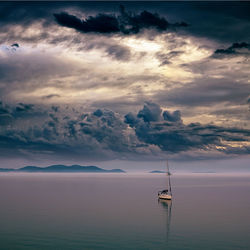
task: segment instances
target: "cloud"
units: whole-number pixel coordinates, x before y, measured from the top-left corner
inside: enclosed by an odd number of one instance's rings
[[[11,124],[12,120],[13,122],[13,117],[9,114],[0,114],[0,126],[3,126]]]
[[[6,50],[8,50],[12,52],[16,52],[19,48],[20,47],[19,44],[15,43],[10,46],[6,47]]]
[[[0,101],[0,114],[4,114],[9,113],[9,108],[5,105],[4,105],[2,101]]]
[[[33,154],[39,152],[60,157],[60,155],[94,158],[95,155],[106,159],[128,157],[156,157],[160,154],[179,153],[197,150],[222,152],[247,152],[247,147],[243,146],[246,134],[238,132],[227,131],[225,125],[232,128],[248,126],[249,83],[248,58],[242,58],[250,52],[248,42],[234,43],[235,39],[239,41],[249,41],[249,15],[246,7],[247,3],[234,3],[235,8],[230,8],[230,3],[224,4],[197,3],[193,4],[160,2],[156,5],[146,1],[143,6],[133,3],[124,3],[129,11],[113,12],[117,9],[117,3],[64,2],[56,3],[5,3],[0,4],[1,21],[0,30],[0,98],[9,104],[0,106],[0,134],[9,152],[14,148],[21,154]],[[177,20],[187,20],[191,25],[179,31],[178,26],[185,27]],[[217,58],[226,56],[227,61],[217,60],[210,54],[216,54]],[[211,128],[208,122],[213,122],[218,125]],[[59,23],[53,13],[63,20]],[[196,126],[190,126],[192,121]],[[239,145],[235,141],[237,136]]]
[[[248,55],[250,54],[250,44],[246,43],[247,42],[243,42],[241,43],[234,43],[229,47],[225,49],[218,49],[214,52],[213,56],[214,58],[218,58],[230,56]]]
[[[109,33],[118,32],[119,30],[119,25],[116,17],[111,15],[101,14],[100,14],[95,17],[90,16],[85,20],[81,20],[75,16],[69,14],[65,12],[58,14],[54,14],[55,17],[57,22],[61,25],[66,27],[73,28],[77,30],[85,33],[92,32],[105,33]]]
[[[171,64],[171,60],[180,55],[184,52],[182,51],[172,51],[168,53],[164,53],[160,52],[156,53],[156,55],[157,59],[161,62],[160,66],[162,66],[166,65]]]
[[[179,110],[177,110],[173,112],[172,113],[166,110],[167,111],[164,111],[162,115],[163,115],[165,121],[175,122],[179,122],[183,121],[181,119],[181,114]]]
[[[131,54],[130,48],[126,46],[118,43],[118,42],[111,39],[106,39],[104,38],[100,40],[99,38],[93,37],[86,39],[82,40],[80,45],[79,50],[83,51],[100,50],[104,52],[107,56],[119,61],[129,61],[131,58],[132,52]]]
[[[8,155],[27,157],[34,157],[43,155],[44,159],[70,159],[72,158],[89,160],[104,159],[108,160],[115,159],[143,159],[162,156],[168,154],[178,154],[184,152],[188,153],[199,150],[208,154],[215,151],[225,154],[246,154],[250,148],[243,144],[248,142],[250,135],[249,130],[232,127],[227,128],[210,124],[203,124],[197,123],[183,124],[179,110],[172,112],[162,109],[158,104],[150,102],[146,102],[143,107],[137,114],[129,113],[123,117],[121,114],[105,109],[98,109],[92,112],[83,112],[81,108],[74,108],[69,106],[59,107],[52,106],[44,110],[40,107],[22,103],[11,107],[6,111],[5,106],[1,108],[2,112],[0,116],[5,116],[5,120],[1,120],[0,141],[1,157]],[[25,113],[30,115],[22,116],[18,116],[18,113]],[[42,118],[40,114],[44,114]]]
[[[150,24],[152,28],[157,29],[161,31],[165,24],[164,20],[174,28],[181,26],[185,26],[185,23],[174,23],[175,20],[184,20],[191,24],[186,30],[189,35],[192,34],[199,37],[208,37],[213,39],[217,39],[228,42],[234,42],[236,36],[238,41],[249,41],[250,37],[249,28],[249,12],[250,6],[248,2],[224,3],[226,4],[197,2],[188,4],[184,2],[161,2],[156,4],[149,1],[139,5],[136,3],[123,3],[130,12],[136,12],[139,14],[129,14],[129,23],[132,22],[131,26],[126,27],[126,17],[124,21],[125,31],[134,32],[139,29],[136,27],[143,24],[147,28]],[[117,2],[107,3],[102,1],[94,4],[90,1],[84,2],[75,2],[70,1],[66,2],[17,2],[13,3],[9,2],[2,2],[0,6],[1,25],[0,30],[2,30],[6,37],[11,37],[16,35],[17,30],[10,32],[9,25],[20,25],[25,28],[24,31],[28,29],[32,24],[38,22],[42,23],[39,36],[32,36],[30,32],[26,38],[31,38],[37,41],[42,40],[41,36],[43,32],[43,39],[46,39],[47,32],[53,25],[53,13],[61,14],[63,12],[75,17],[82,22],[81,18],[76,16],[92,15],[93,18],[97,17],[99,13],[111,13],[119,7]],[[140,12],[142,8],[148,10],[143,16]],[[19,33],[16,37],[18,42],[23,35]],[[108,14],[107,16],[115,16],[116,20],[122,14],[112,15]],[[149,12],[154,17],[144,18]],[[164,17],[168,17],[168,20],[174,20],[171,25]],[[139,24],[134,25],[133,20],[139,21]],[[154,15],[155,12],[161,14]],[[87,18],[83,21],[89,20]]]
[[[110,44],[109,46],[106,46],[106,50],[105,50],[109,56],[110,56],[118,60],[126,61],[130,60],[131,54],[130,50],[124,46],[119,45],[117,44],[113,44],[115,45]]]
[[[130,112],[124,116],[124,122],[130,125],[131,128],[132,126],[132,128],[136,126],[136,125],[139,121],[137,117],[137,116]]]
[[[13,116],[12,116],[10,107],[7,106],[3,104],[4,103],[0,101],[0,126],[6,126],[10,124],[13,120]]]
[[[19,103],[15,105],[7,105],[2,102],[0,102],[0,125],[5,126],[11,125],[12,127],[16,127],[16,126],[20,129],[24,127],[29,126],[39,119],[41,121],[37,121],[39,122],[43,121],[46,116],[47,118],[47,110],[45,110],[36,105],[32,104]],[[24,125],[26,122],[27,124]]]
[[[146,102],[144,105],[143,109],[138,112],[137,117],[139,118],[141,118],[145,121],[143,122],[160,121],[162,117],[161,116],[162,111],[159,105],[151,102]]]
[[[127,13],[122,5],[120,8],[120,15],[104,14],[98,14],[95,16],[90,16],[83,20],[82,20],[77,17],[66,12],[59,13],[55,13],[54,16],[58,24],[65,27],[72,28],[80,32],[87,33],[92,32],[106,34],[112,33],[133,34],[138,34],[141,30],[153,28],[161,32],[165,31],[169,28],[178,27],[184,27],[189,26],[185,22],[170,24],[165,18],[161,17],[156,13],[152,13],[147,11],[144,11],[139,14],[135,14]]]
[[[199,123],[191,123],[187,125],[182,123],[180,113],[179,111],[174,111],[172,114],[165,110],[162,114],[162,110],[156,109],[150,109],[150,117],[152,117],[154,111],[156,119],[144,119],[145,117],[138,114],[145,112],[145,105],[144,108],[138,112],[137,117],[131,113],[125,115],[125,122],[135,129],[135,132],[139,140],[145,143],[158,146],[163,151],[175,153],[186,151],[193,149],[200,149],[207,151],[215,149],[227,153],[231,152],[230,142],[243,142],[249,140],[250,130],[234,128],[225,128],[218,126],[209,124],[207,125],[203,125]],[[238,152],[245,152],[246,147],[238,147]],[[162,115],[165,121],[161,121],[160,115]],[[229,146],[226,144],[229,143]]]
[[[3,150],[4,154],[12,155],[21,155],[25,156],[24,152],[34,156],[44,154],[49,158],[52,153],[56,159],[58,157],[68,158],[73,156],[86,159],[113,158],[117,155],[121,155],[132,151],[127,141],[129,136],[126,132],[127,125],[121,120],[117,114],[109,110],[97,110],[92,113],[81,113],[73,108],[69,108],[59,109],[53,106],[46,112],[48,116],[45,116],[36,123],[34,114],[38,112],[36,105],[32,108],[33,114],[31,117],[17,117],[16,110],[20,113],[29,112],[30,105],[23,104],[19,104],[15,107],[12,107],[13,118],[19,120],[8,128],[6,123],[2,124],[4,129],[0,131],[0,146]],[[27,125],[26,120],[29,121],[28,126],[23,126],[23,123]]]
[[[27,104],[19,103],[17,107],[16,108],[16,112],[24,112],[31,111],[32,110],[34,105],[30,104]]]
[[[232,105],[239,104],[243,104],[249,95],[250,87],[245,81],[238,81],[232,77],[231,78],[225,77],[217,79],[216,78],[204,77],[204,79],[198,79],[183,86],[174,88],[168,91],[163,92],[163,91],[156,95],[156,99],[161,101],[165,103],[178,105],[189,107],[198,107],[210,105],[215,105],[221,103],[227,103]]]
[[[56,94],[51,94],[49,95],[44,96],[41,98],[45,99],[49,99],[62,97],[60,95]]]
[[[19,48],[19,44],[17,43],[15,43],[10,46],[13,47]]]
[[[0,79],[1,85],[0,98],[10,101],[14,99],[18,101],[28,97],[34,98],[31,93],[37,91],[35,90],[40,89],[39,96],[51,95],[46,91],[42,90],[52,88],[52,92],[56,92],[65,76],[74,75],[74,72],[78,70],[80,66],[73,60],[66,58],[60,59],[57,52],[52,51],[51,53],[42,51],[40,50],[24,48],[19,48],[15,53],[9,53],[9,51],[3,51],[3,55],[0,58]],[[50,93],[54,95],[58,93]],[[84,72],[83,68],[81,72]]]

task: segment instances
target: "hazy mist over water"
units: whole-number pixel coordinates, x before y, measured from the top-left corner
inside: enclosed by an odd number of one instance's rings
[[[206,174],[172,175],[173,193],[174,197],[172,202],[159,202],[157,198],[157,191],[165,187],[165,174],[67,174],[28,174],[0,173],[0,195],[1,199],[0,214],[0,239],[1,249],[157,249],[250,249],[250,220],[249,216],[250,206],[249,194],[250,190],[250,175],[238,175]]]

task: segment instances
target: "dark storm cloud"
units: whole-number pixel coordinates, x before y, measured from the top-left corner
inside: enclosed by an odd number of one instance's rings
[[[18,103],[16,106],[12,107],[11,115],[12,115],[15,120],[14,120],[17,124],[18,122],[22,123],[22,119],[24,121],[25,119],[28,123],[31,119],[36,119],[37,117],[43,119],[46,117],[47,117],[47,110],[42,109],[33,104],[22,103]]]
[[[10,114],[6,113],[7,114],[0,114],[0,126],[5,126],[11,124],[13,120],[13,118]]]
[[[22,121],[26,120],[29,124],[31,119],[35,119],[39,116],[42,120],[43,119],[47,116],[47,110],[42,109],[33,104],[17,103],[19,104],[13,105],[7,105],[2,102],[0,102],[0,125],[10,125],[10,124],[14,126],[20,122],[20,126],[22,122]]]
[[[120,15],[103,14],[99,14],[95,16],[90,16],[84,20],[82,20],[75,16],[65,12],[59,13],[54,14],[56,20],[60,25],[71,28],[84,33],[92,32],[108,34],[109,33],[137,34],[143,29],[153,28],[159,31],[165,31],[171,27],[184,27],[188,26],[185,22],[170,24],[165,18],[161,17],[156,13],[152,13],[147,11],[144,11],[139,14],[132,14],[126,12],[122,5],[120,8]]]
[[[153,2],[125,2],[123,3],[129,13],[124,11],[123,15],[117,13],[120,4],[116,2],[69,2],[2,2],[0,5],[1,24],[0,29],[10,41],[15,34],[9,34],[9,25],[20,25],[24,28],[28,27],[35,22],[41,22],[43,29],[43,33],[35,37],[25,37],[29,39],[36,41],[48,39],[47,29],[54,24],[53,17],[53,13],[57,13],[62,20],[63,25],[67,25],[72,26],[78,29],[91,30],[97,32],[108,32],[137,33],[144,28],[153,28],[162,31],[169,27],[170,23],[174,23],[173,28],[180,26],[186,26],[186,23],[175,23],[182,19],[191,24],[185,29],[186,33],[201,37],[206,37],[223,41],[234,42],[236,37],[238,41],[250,41],[250,20],[249,16],[250,8],[250,3],[246,1],[236,2],[201,2],[157,2],[157,5]],[[80,13],[93,17],[82,20],[75,15]],[[73,13],[68,15],[65,20],[63,19],[62,13]],[[104,20],[107,25],[99,24],[100,20]],[[98,13],[108,13],[99,16]],[[116,12],[114,15],[108,14]],[[129,14],[131,13],[140,13],[138,14]],[[118,20],[118,17],[124,18]]]
[[[99,15],[95,17],[89,16],[86,20],[82,20],[73,15],[67,14],[69,13],[64,12],[59,14],[54,14],[55,17],[57,22],[61,25],[66,27],[73,28],[77,30],[83,32],[87,32],[109,33],[118,32],[119,30],[119,25],[116,17],[114,16],[103,14],[99,14]]]
[[[137,117],[139,118],[141,118],[145,121],[143,122],[160,121],[162,117],[161,115],[162,111],[159,105],[151,102],[146,102],[144,105],[143,109],[138,112]]]
[[[0,114],[5,114],[10,112],[9,109],[9,107],[2,103],[4,102],[0,101]]]
[[[172,122],[179,122],[177,121],[181,122],[181,114],[179,110],[177,110],[172,113],[170,113],[170,112],[166,110],[166,111],[163,112],[163,114],[164,120]]]
[[[218,49],[214,52],[213,57],[217,58],[231,56],[245,55],[249,55],[250,53],[250,44],[246,43],[247,42],[244,42],[240,43],[233,43],[232,46],[229,47],[225,49]]]
[[[132,126],[132,128],[136,126],[136,125],[139,121],[136,115],[130,112],[124,116],[124,122],[130,125],[131,128]]]
[[[149,119],[145,121],[139,114],[145,110],[145,107],[154,105],[146,103],[143,109],[139,111],[137,117],[131,113],[127,114],[125,117],[125,123],[127,123],[134,129],[139,140],[145,143],[158,146],[164,151],[176,153],[193,149],[199,149],[208,150],[218,146],[223,146],[220,150],[227,153],[230,151],[225,143],[222,143],[222,140],[229,142],[233,142],[237,141],[241,142],[248,141],[250,136],[250,130],[247,130],[235,128],[225,128],[213,125],[202,125],[199,123],[193,123],[186,125],[182,123],[179,110],[172,113],[165,111],[160,113],[164,116],[165,120],[164,122],[160,121],[159,110],[155,110],[157,119],[153,119],[158,122],[155,122]],[[238,152],[243,152],[239,149],[238,147]],[[154,112],[152,108],[150,113]],[[231,149],[230,145],[229,149]]]
[[[13,115],[13,118],[18,119],[18,124],[14,125],[10,128],[6,127],[7,124],[3,123],[6,128],[0,131],[0,144],[2,156],[7,155],[27,155],[45,154],[49,157],[52,153],[55,157],[75,157],[87,159],[113,158],[115,154],[119,155],[125,153],[132,152],[126,138],[123,134],[127,127],[119,117],[114,112],[107,110],[97,110],[92,113],[81,113],[73,108],[61,110],[53,106],[50,110],[47,110],[47,117],[44,117],[42,122],[34,124],[34,116],[30,117],[22,117],[23,121],[18,117]],[[17,107],[25,108],[21,112],[28,112],[29,108],[26,108],[30,105],[20,104]],[[25,118],[29,120],[29,125],[25,127],[21,126]],[[12,113],[16,114],[16,107],[12,107]],[[6,112],[4,108],[3,112]]]
[[[11,108],[3,104],[4,103],[0,101],[0,126],[4,126],[8,125],[13,121],[13,117],[11,113]]]
[[[110,110],[104,109],[98,109],[91,113],[84,113],[74,108],[54,109],[56,108],[47,109],[47,116],[42,119],[39,123],[34,123],[34,116],[19,117],[15,116],[16,112],[16,107],[23,107],[22,112],[30,113],[32,109],[33,114],[38,113],[36,105],[30,109],[30,105],[24,104],[20,104],[8,109],[2,106],[0,115],[8,115],[12,117],[11,127],[10,128],[7,121],[1,123],[2,128],[0,131],[0,149],[2,156],[10,155],[28,157],[34,157],[37,155],[46,155],[46,157],[63,158],[67,159],[73,157],[84,159],[108,159],[121,158],[131,159],[135,157],[142,158],[152,154],[149,147],[155,147],[159,148],[158,153],[176,153],[199,149],[206,151],[213,149],[229,154],[233,151],[230,142],[235,142],[239,143],[249,141],[250,131],[233,127],[229,128],[225,128],[213,125],[202,125],[198,123],[193,123],[186,125],[182,122],[180,112],[178,111],[171,112],[162,110],[159,105],[151,102],[146,102],[144,106],[137,114],[129,113],[124,117]],[[234,148],[234,154],[245,154],[249,148],[246,147]],[[22,127],[22,120],[26,120],[28,125]],[[18,123],[14,123],[16,119],[20,119]],[[216,146],[221,146],[217,150]]]
[[[16,133],[12,132],[8,132],[5,136],[0,135],[0,157],[8,157],[15,158],[21,157],[25,159],[36,159],[40,156],[47,156],[46,160],[51,156],[56,160],[58,156],[61,159],[66,159],[73,156],[80,158],[76,148],[72,148],[72,146],[61,144],[52,143],[48,141],[44,140],[32,140],[27,134],[23,133],[17,131]],[[86,147],[84,151],[90,153],[92,150]],[[35,131],[33,132],[39,135],[40,131]],[[43,132],[44,138],[46,137],[46,131]],[[85,156],[87,159],[87,154]],[[100,154],[101,156],[101,151]]]
[[[17,112],[28,112],[32,110],[34,106],[35,105],[29,104],[27,104],[19,103],[15,110]]]

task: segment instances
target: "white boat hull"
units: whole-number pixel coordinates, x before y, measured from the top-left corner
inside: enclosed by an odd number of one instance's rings
[[[158,197],[159,199],[170,200],[172,199],[172,195],[168,194],[159,194]]]

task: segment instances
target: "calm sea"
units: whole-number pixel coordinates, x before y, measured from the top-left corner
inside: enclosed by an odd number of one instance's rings
[[[0,173],[0,249],[26,249],[166,249],[196,250],[217,249],[250,249],[250,175],[195,174],[183,175],[172,175],[172,181],[174,198],[172,202],[162,202],[157,200],[157,191],[165,187],[165,174],[159,174],[43,174]]]

